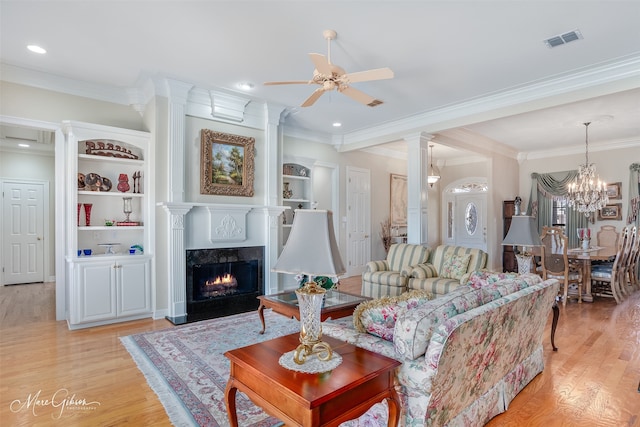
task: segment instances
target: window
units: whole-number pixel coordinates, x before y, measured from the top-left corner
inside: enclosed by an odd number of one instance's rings
[[[567,213],[567,202],[565,198],[553,201],[552,214],[552,226],[558,226],[565,227],[567,219],[566,215]]]

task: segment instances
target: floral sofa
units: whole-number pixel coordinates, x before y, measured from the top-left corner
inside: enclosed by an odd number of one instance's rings
[[[468,248],[459,246],[440,245],[432,252],[428,262],[413,266],[408,274],[407,285],[407,290],[425,290],[437,297],[444,295],[467,283],[468,278],[472,272],[485,269],[488,257],[487,253],[479,249]]]
[[[468,283],[439,298],[435,298],[424,291],[412,291],[398,297],[386,297],[366,302],[355,310],[353,316],[323,322],[323,333],[404,362],[396,371],[396,386],[401,402],[401,426],[481,426],[497,415],[507,410],[509,403],[544,367],[542,338],[544,330],[559,287],[559,282],[555,279],[544,281],[536,274],[520,275],[513,273],[494,273],[482,271],[471,274]]]

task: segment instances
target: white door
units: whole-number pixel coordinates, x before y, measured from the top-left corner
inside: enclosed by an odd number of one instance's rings
[[[370,170],[348,167],[347,174],[347,276],[361,275],[366,263],[370,261],[371,253],[370,222]]]
[[[3,185],[3,222],[4,226],[3,235],[3,252],[4,256],[3,265],[3,285],[14,284],[44,282],[44,184],[6,181]]]
[[[486,236],[487,232],[486,227],[486,193],[464,194],[455,196],[455,245],[480,249],[486,252],[487,248]]]

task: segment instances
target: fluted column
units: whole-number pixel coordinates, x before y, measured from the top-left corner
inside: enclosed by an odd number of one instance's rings
[[[169,199],[170,202],[181,202],[185,200],[185,116],[186,107],[189,91],[193,88],[192,84],[185,83],[175,80],[166,79],[166,86],[169,100],[168,107],[168,126],[167,133],[168,137],[169,155],[168,175]]]
[[[187,309],[186,292],[186,274],[185,251],[185,216],[191,210],[192,206],[186,205],[174,205],[170,203],[161,204],[169,216],[168,245],[168,284],[169,288],[168,297],[168,308],[169,312],[167,317],[172,323],[177,324],[186,322]]]
[[[405,137],[404,139],[408,146],[407,169],[407,187],[408,191],[407,208],[407,243],[428,245],[428,213],[427,209],[428,195],[427,189],[428,161],[428,144],[433,136],[423,132]]]
[[[284,108],[279,106],[265,105],[265,165],[266,177],[265,206],[275,206],[279,204],[281,195],[279,190],[282,171],[282,141],[280,129],[280,121]],[[268,209],[264,216],[265,244],[265,263],[267,267],[265,273],[265,294],[277,293],[278,288],[278,273],[270,272],[270,267],[276,264],[279,253],[279,226],[282,209]]]

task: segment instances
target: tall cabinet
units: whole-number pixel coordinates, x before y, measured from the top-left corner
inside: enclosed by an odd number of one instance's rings
[[[154,220],[153,180],[151,175],[153,155],[150,133],[85,123],[66,121],[63,125],[66,141],[66,207],[65,212],[66,234],[65,246],[67,271],[68,326],[74,329],[148,317],[152,316],[154,292],[151,273],[154,254],[153,240]]]
[[[516,258],[513,246],[507,246],[503,246],[503,272],[516,272],[518,271]],[[503,240],[507,234],[510,227],[511,221],[515,213],[515,200],[508,200],[503,202]]]

